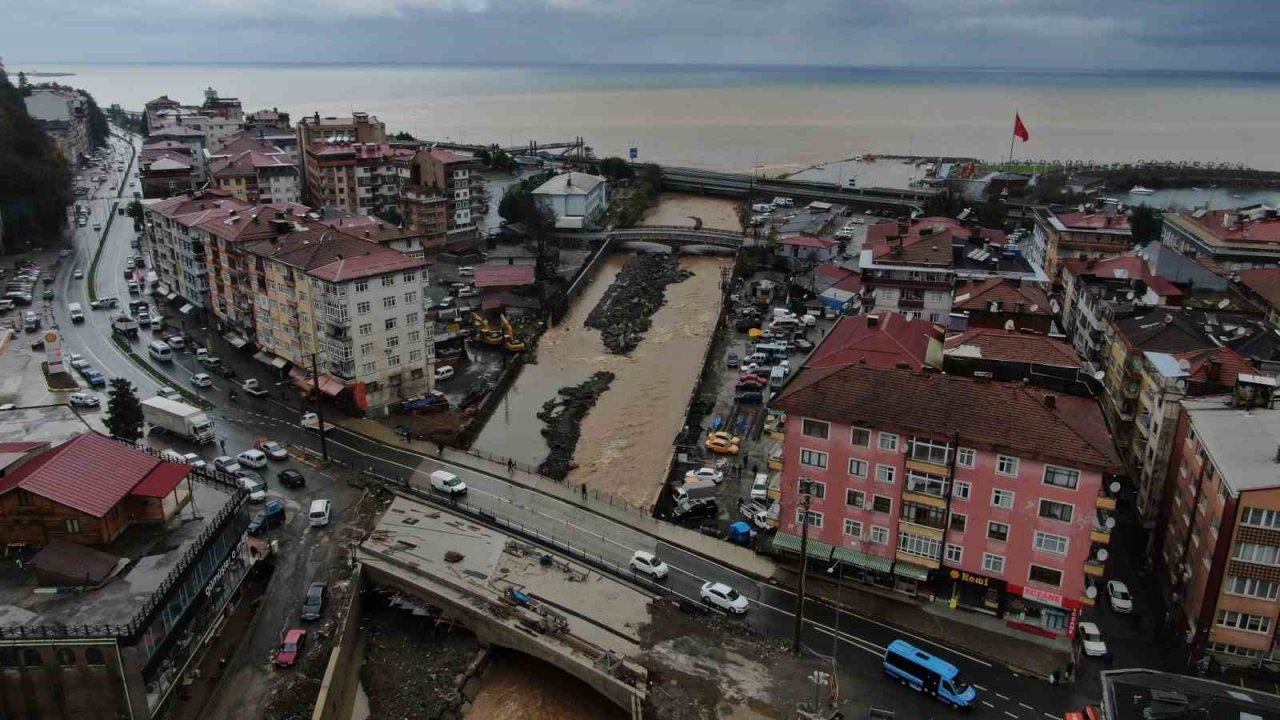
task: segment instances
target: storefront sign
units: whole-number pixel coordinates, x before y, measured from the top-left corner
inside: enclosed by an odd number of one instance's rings
[[[1005,581],[998,579],[974,574],[958,569],[951,569],[948,576],[953,580],[985,588],[990,588],[1003,591],[1006,585]]]
[[[1064,600],[1062,595],[1045,591],[1032,587],[1026,587],[1024,586],[1021,593],[1023,597],[1029,599],[1046,604],[1058,607],[1064,607]]]
[[[1072,609],[1068,624],[1067,633],[1067,638],[1075,638],[1080,618],[1080,609]]]

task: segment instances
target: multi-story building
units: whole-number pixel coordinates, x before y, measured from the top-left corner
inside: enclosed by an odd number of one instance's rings
[[[198,161],[192,157],[190,145],[173,140],[152,141],[144,145],[138,159],[138,168],[142,197],[149,199],[167,198],[194,190],[199,186]]]
[[[780,527],[773,548],[789,551],[798,548],[804,519],[803,496],[808,494],[809,551],[846,565],[843,574],[912,594],[926,588],[963,606],[1005,618],[1007,626],[1069,644],[1069,629],[1083,607],[1094,604],[1110,537],[1115,499],[1104,490],[1120,466],[1094,400],[1057,394],[1020,383],[1002,383],[904,368],[878,368],[857,364],[836,368],[802,368],[771,403],[789,413],[782,454]]]
[[[210,147],[204,132],[193,128],[180,125],[174,125],[161,128],[150,132],[146,140],[147,144],[169,141],[181,143],[188,147],[196,179],[202,181],[206,176],[206,149]]]
[[[446,202],[447,230],[450,239],[474,236],[482,222],[488,206],[481,164],[476,158],[441,149],[419,150],[416,156],[421,186],[443,194]]]
[[[1183,293],[1169,281],[1150,272],[1144,260],[1136,255],[1124,255],[1101,260],[1089,259],[1069,259],[1059,263],[1059,277],[1064,289],[1061,313],[1063,330],[1079,354],[1090,363],[1100,364],[1108,321],[1116,314],[1125,314],[1137,306],[1175,306],[1180,304]]]
[[[876,224],[868,228],[859,263],[863,286],[862,304],[870,312],[896,312],[944,325],[948,322],[953,302],[953,288],[957,279],[984,279],[990,277],[1003,277],[1044,283],[1045,278],[1042,272],[1024,259],[1016,246],[1008,244],[1001,230],[966,226],[954,219],[942,217],[927,217],[905,222]]]
[[[579,172],[567,172],[553,177],[532,191],[534,195],[544,200],[555,215],[555,225],[557,229],[594,229],[608,207],[608,184],[605,178]]]
[[[291,153],[279,152],[264,153],[253,150],[245,150],[232,155],[223,155],[211,160],[209,167],[210,182],[214,187],[228,192],[239,199],[252,203],[298,203],[301,198],[301,186],[300,175],[295,158]]]
[[[1161,239],[1164,244],[1178,251],[1222,270],[1224,274],[1239,270],[1280,266],[1280,219],[1275,208],[1264,205],[1254,205],[1232,209],[1208,211],[1204,209],[1165,213]]]
[[[203,236],[193,230],[198,226],[212,220],[224,220],[233,214],[246,212],[252,205],[219,190],[190,191],[164,200],[144,203],[144,241],[150,249],[154,268],[160,283],[159,291],[163,297],[172,294],[181,295],[201,316],[208,306],[208,294],[209,290]]]
[[[1233,274],[1238,282],[1237,287],[1242,294],[1265,311],[1267,321],[1273,328],[1280,328],[1280,268],[1259,268],[1239,271]]]
[[[1027,382],[1039,387],[1084,397],[1094,397],[1100,384],[1082,371],[1083,363],[1070,346],[1058,339],[1042,334],[1031,334],[979,327],[946,338],[942,368],[948,374],[981,377],[1007,382]]]
[[[1043,284],[1001,277],[957,282],[953,292],[951,330],[962,330],[973,328],[1011,329],[1022,332],[1050,333],[1053,329],[1053,312]]]
[[[1033,235],[1024,247],[1030,261],[1042,266],[1050,279],[1056,283],[1062,262],[1067,259],[1103,259],[1120,255],[1128,251],[1132,245],[1132,235],[1127,216],[1111,204],[1097,212],[1080,211],[1059,213],[1049,209],[1036,209]]]
[[[366,112],[353,112],[350,119],[329,116],[322,118],[317,111],[311,116],[304,116],[296,124],[297,144],[298,148],[305,148],[318,141],[330,141],[342,143],[367,143],[380,144],[387,141],[385,124]]]
[[[78,91],[70,88],[37,87],[31,89],[30,94],[24,98],[28,115],[37,121],[46,134],[51,137],[55,145],[71,168],[75,169],[91,150],[87,99]]]
[[[282,112],[273,107],[269,110],[265,109],[245,114],[245,131],[256,131],[261,130],[270,132],[278,130],[291,131],[292,126],[289,112]]]
[[[414,151],[395,147],[385,143],[352,143],[325,140],[313,142],[302,149],[306,183],[306,194],[314,204],[352,214],[367,215],[397,207],[400,195],[395,160],[398,156],[411,155]]]
[[[429,234],[407,224],[397,226],[373,216],[356,215],[320,221],[320,224],[347,235],[376,243],[418,259],[422,259],[428,254],[434,254],[443,248],[443,239],[434,234]]]
[[[254,320],[257,344],[264,351],[293,364],[292,376],[301,385],[312,384],[312,367],[319,373],[319,391],[330,396],[347,395],[347,400],[359,409],[380,408],[431,389],[434,379],[434,324],[424,311],[428,280],[425,262],[364,239],[353,237],[319,224],[299,225],[286,234],[247,243],[243,248],[254,293]]]
[[[1157,547],[1153,553],[1159,578],[1170,601],[1173,623],[1191,646],[1193,658],[1206,651],[1226,663],[1253,663],[1278,659],[1274,638],[1280,618],[1280,578],[1275,570],[1280,563],[1280,484],[1276,448],[1280,446],[1280,411],[1273,407],[1278,382],[1271,377],[1240,375],[1228,400],[1221,397],[1180,401],[1183,408],[1174,437]]]

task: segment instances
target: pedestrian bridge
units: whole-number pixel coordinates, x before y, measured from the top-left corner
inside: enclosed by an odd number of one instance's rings
[[[396,497],[367,539],[356,548],[368,580],[400,590],[442,610],[443,617],[468,627],[482,643],[516,650],[551,664],[580,679],[639,720],[647,688],[647,672],[637,661],[642,652],[636,630],[649,621],[652,595],[469,519],[405,497]]]
[[[630,228],[611,230],[605,234],[609,240],[616,242],[626,242],[630,241],[659,243],[676,247],[691,245],[705,245],[735,249],[750,245],[752,241],[741,233],[711,229],[696,229],[691,227],[673,226],[642,226]]]

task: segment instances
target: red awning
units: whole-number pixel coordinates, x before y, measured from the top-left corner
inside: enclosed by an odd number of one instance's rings
[[[320,376],[320,389],[322,393],[332,396],[336,396],[345,389],[345,383],[326,375]]]
[[[193,466],[181,463],[161,462],[136,486],[131,490],[130,495],[143,497],[160,498],[167,496],[192,471]]]

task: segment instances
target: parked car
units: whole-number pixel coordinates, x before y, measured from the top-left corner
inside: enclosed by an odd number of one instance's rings
[[[87,368],[82,374],[86,382],[92,387],[104,387],[106,384],[106,379],[101,373],[96,370],[89,368]]]
[[[1111,608],[1114,612],[1127,614],[1133,611],[1133,601],[1125,583],[1117,580],[1110,580],[1106,585],[1109,603]]]
[[[739,356],[735,353],[729,353],[727,357],[727,366],[730,368],[736,368],[739,366],[740,360]]]
[[[442,470],[432,471],[429,477],[431,486],[433,490],[452,496],[459,496],[467,493],[467,486],[462,480],[452,473]]]
[[[301,612],[301,620],[306,621],[318,620],[322,615],[328,593],[326,584],[322,582],[314,582],[309,585],[305,596]]]
[[[449,379],[453,377],[455,372],[454,368],[451,366],[445,365],[436,367],[435,372],[435,380],[437,382]]]
[[[277,476],[283,486],[290,489],[301,487],[305,485],[305,478],[302,473],[295,469],[290,468],[280,471]]]
[[[743,614],[747,612],[748,606],[748,600],[732,588],[722,583],[706,582],[701,587],[700,596],[707,603],[733,614]]]
[[[273,440],[266,440],[258,442],[256,448],[273,460],[286,460],[289,456],[287,449],[278,442]]]
[[[180,351],[184,349],[185,345],[184,339],[179,335],[174,335],[165,339],[166,344],[174,351]]]
[[[629,565],[634,571],[645,574],[656,580],[667,578],[670,569],[668,565],[652,553],[641,550],[634,552]]]
[[[285,521],[285,512],[284,503],[277,499],[272,499],[265,504],[262,510],[255,513],[252,518],[247,530],[250,535],[257,536],[265,534],[270,528],[283,525]]]
[[[199,455],[195,453],[185,453],[183,457],[182,461],[196,468],[203,468],[207,467],[206,461]]]
[[[198,373],[191,376],[190,379],[191,384],[199,388],[207,388],[212,387],[213,382],[210,375],[203,373]]]
[[[708,438],[703,445],[705,449],[717,454],[736,455],[739,453],[739,446],[720,438]]]
[[[714,431],[708,434],[708,439],[712,439],[721,440],[734,445],[739,445],[741,442],[741,438],[724,431]]]
[[[229,474],[233,474],[242,469],[234,457],[222,455],[215,458],[213,462],[215,469]]]
[[[1107,655],[1107,647],[1096,624],[1092,622],[1079,622],[1077,634],[1082,644],[1084,653],[1089,656],[1099,657]]]
[[[69,355],[69,365],[73,368],[79,370],[79,369],[88,365],[88,363],[83,356],[77,353],[73,353]]]
[[[101,402],[99,397],[93,394],[87,393],[72,393],[69,398],[69,401],[72,406],[85,408],[94,407],[99,407]]]
[[[157,391],[157,396],[167,399],[177,401],[182,401],[182,395],[174,388],[167,386],[162,386]]]
[[[268,463],[266,454],[259,450],[253,449],[241,452],[236,459],[237,463],[242,467],[257,469],[265,468]]]
[[[275,658],[275,666],[285,668],[294,666],[301,657],[306,641],[307,631],[300,628],[294,628],[286,631]]]
[[[714,498],[704,498],[691,500],[677,504],[671,511],[671,517],[674,522],[681,523],[714,517],[718,514],[718,505]]]
[[[686,482],[704,480],[711,480],[718,485],[723,479],[723,472],[709,467],[704,467],[694,470],[686,471],[684,478]]]
[[[249,494],[249,502],[256,503],[264,502],[267,498],[266,491],[266,484],[257,479],[241,475],[237,478],[239,483]],[[242,468],[241,472],[245,472]]]

